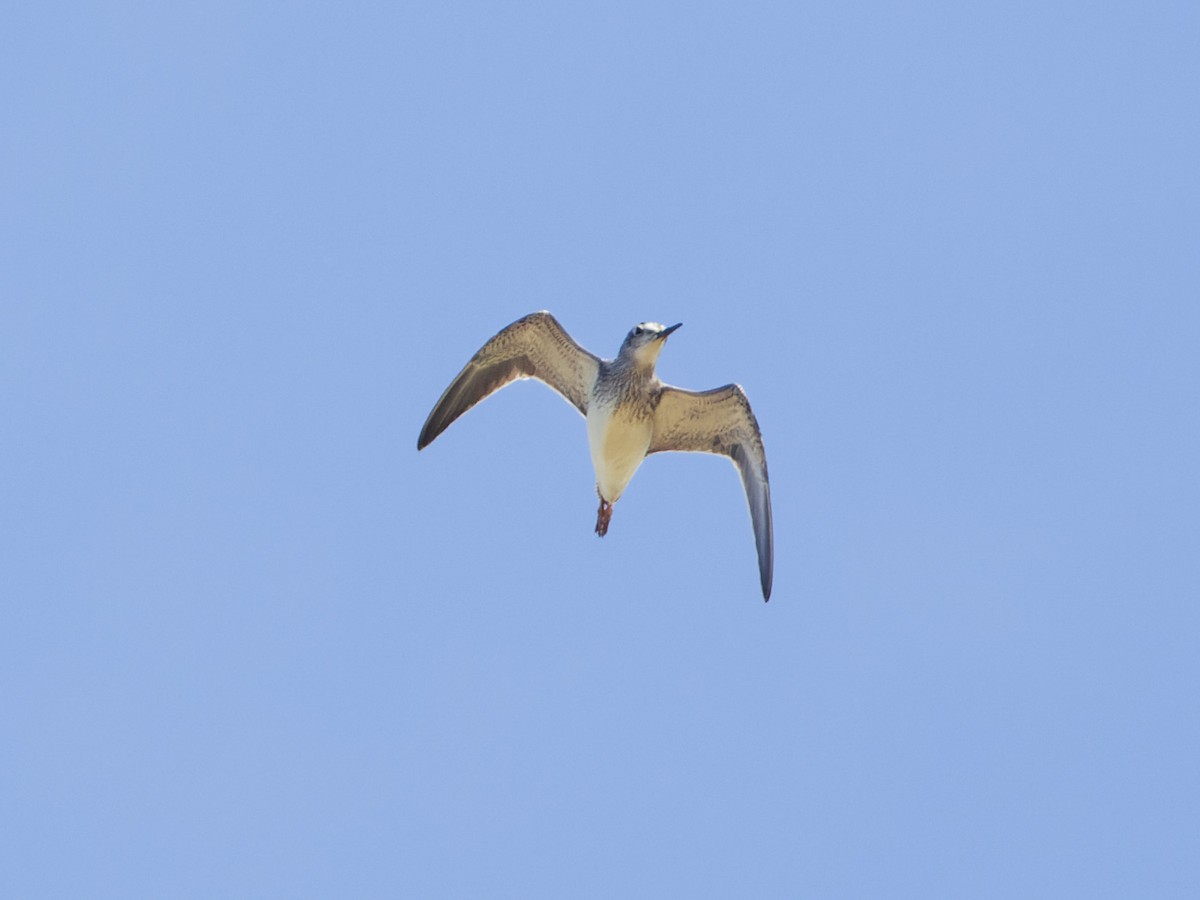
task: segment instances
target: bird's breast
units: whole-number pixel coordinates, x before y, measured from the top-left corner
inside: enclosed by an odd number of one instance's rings
[[[614,404],[595,403],[589,409],[587,420],[589,444],[599,491],[605,500],[615,503],[645,457],[652,437],[652,415],[639,416]]]

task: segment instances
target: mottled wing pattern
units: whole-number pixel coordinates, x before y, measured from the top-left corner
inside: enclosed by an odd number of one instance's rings
[[[760,430],[745,393],[739,385],[731,384],[710,391],[693,392],[667,386],[661,392],[655,415],[653,436],[649,452],[677,451],[706,452],[729,456],[739,471],[746,495],[754,531],[764,600],[770,597],[773,574],[773,528],[767,465]]]
[[[442,395],[428,417],[418,439],[418,449],[423,449],[456,419],[484,398],[517,379],[537,378],[558,392],[586,416],[589,397],[599,371],[599,359],[578,345],[566,332],[553,316],[544,311],[528,315],[508,326],[493,337],[475,354]]]

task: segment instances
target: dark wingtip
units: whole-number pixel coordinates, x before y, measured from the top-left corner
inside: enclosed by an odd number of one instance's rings
[[[455,416],[447,416],[443,410],[443,404],[440,400],[438,404],[431,412],[421,430],[417,443],[418,451],[422,450],[439,437],[454,420]]]
[[[418,438],[417,445],[417,450],[420,451],[430,444],[436,438],[440,432],[433,429],[428,421],[427,421]]]

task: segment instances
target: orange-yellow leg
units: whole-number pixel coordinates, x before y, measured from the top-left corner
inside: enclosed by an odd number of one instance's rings
[[[606,535],[612,515],[613,505],[601,497],[595,531],[598,536],[602,537]]]

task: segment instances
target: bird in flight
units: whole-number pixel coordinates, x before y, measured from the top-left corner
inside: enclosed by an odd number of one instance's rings
[[[418,436],[418,451],[426,447],[462,414],[496,391],[517,379],[538,378],[570,402],[586,419],[588,440],[600,501],[595,532],[601,537],[607,533],[614,505],[647,455],[665,451],[707,452],[729,457],[740,473],[754,530],[763,600],[770,600],[773,571],[773,532],[767,464],[760,429],[743,389],[737,383],[698,393],[664,384],[655,374],[655,364],[668,336],[681,326],[644,322],[629,330],[615,359],[601,359],[577,344],[550,313],[541,311],[525,316],[497,333],[474,355],[437,401]]]

